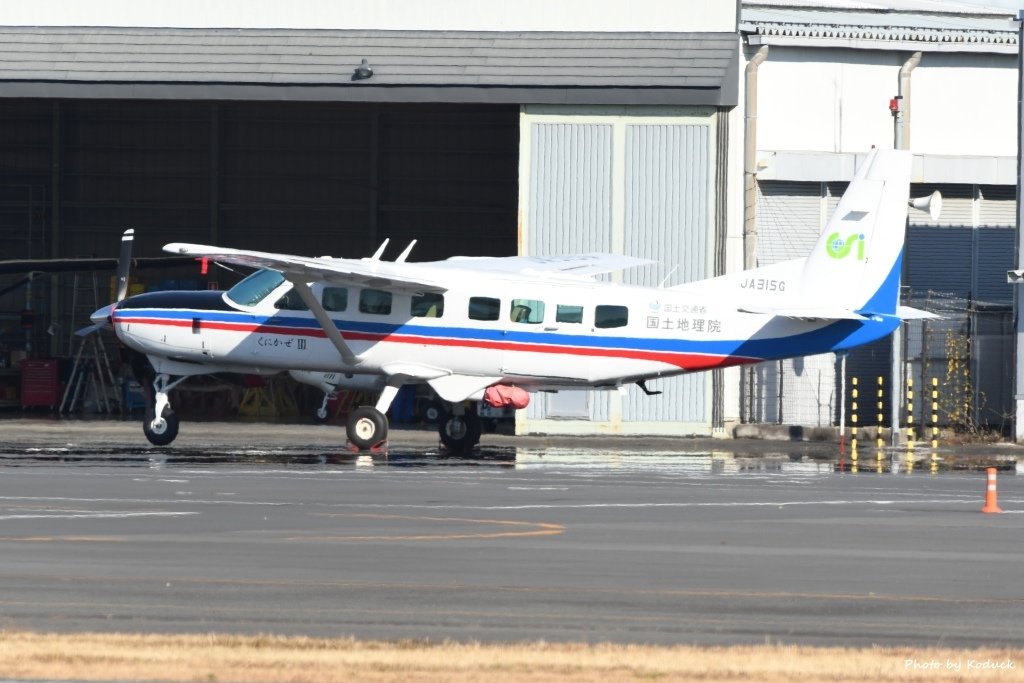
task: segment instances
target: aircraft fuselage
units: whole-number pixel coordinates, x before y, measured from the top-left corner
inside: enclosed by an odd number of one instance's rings
[[[240,372],[271,373],[287,369],[364,374],[394,374],[394,364],[414,365],[410,378],[425,378],[433,373],[500,377],[504,382],[530,387],[606,385],[727,366],[841,349],[889,334],[896,323],[890,320],[802,321],[736,311],[735,302],[706,300],[687,292],[589,282],[574,283],[476,277],[467,272],[464,287],[450,288],[442,294],[409,293],[398,290],[312,285],[312,290],[358,359],[347,364],[315,317],[299,303],[288,281],[282,280],[254,303],[233,301],[230,292],[157,292],[129,297],[114,310],[113,321],[118,336],[130,347],[174,368],[172,374],[203,374],[215,368]]]

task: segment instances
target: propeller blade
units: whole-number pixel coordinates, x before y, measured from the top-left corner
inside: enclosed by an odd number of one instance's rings
[[[117,267],[117,286],[116,301],[120,303],[127,295],[134,235],[134,229],[129,229],[124,232],[121,241],[121,247]]]
[[[74,334],[80,337],[84,336],[105,328],[110,324],[110,320],[116,304],[112,303],[97,310],[90,315],[90,321],[94,324],[76,330]]]

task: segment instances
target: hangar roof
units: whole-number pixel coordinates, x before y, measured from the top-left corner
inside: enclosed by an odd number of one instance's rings
[[[71,97],[281,100],[697,105],[734,106],[737,102],[739,40],[736,33],[479,32],[352,30],[112,28],[85,27],[0,27],[0,97]],[[364,58],[373,71],[372,77],[354,81],[354,72]]]
[[[1003,54],[1017,54],[1018,34],[1012,10],[974,6],[941,0],[743,0],[740,25],[749,45],[791,45],[809,47],[845,47],[882,50],[908,50],[932,52],[973,52]]]

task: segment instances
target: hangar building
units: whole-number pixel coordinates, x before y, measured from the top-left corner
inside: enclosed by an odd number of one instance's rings
[[[0,242],[4,260],[112,256],[124,228],[135,228],[137,256],[159,256],[163,243],[181,241],[313,255],[365,256],[390,237],[392,258],[412,239],[419,239],[412,260],[432,260],[454,255],[501,255],[609,251],[659,258],[663,266],[625,274],[626,281],[672,284],[724,272],[741,209],[732,171],[741,134],[736,128],[740,60],[737,4],[699,0],[668,8],[655,0],[546,3],[530,0],[509,7],[455,0],[430,3],[429,13],[412,0],[383,3],[336,3],[307,0],[282,6],[184,1],[166,9],[118,0],[98,6],[51,0],[0,11]],[[568,431],[706,433],[724,421],[723,374],[666,380],[661,400],[604,392],[565,394],[534,402],[520,428]],[[20,286],[23,275],[0,275],[0,354],[7,360],[74,353],[74,330],[110,299],[109,274],[60,274],[34,277],[30,286]],[[138,271],[139,288],[224,287],[237,276],[221,271],[203,277],[193,266]],[[15,404],[13,368],[4,368],[6,387],[0,400]]]
[[[904,138],[915,157],[912,197],[923,197],[938,189],[943,195],[942,212],[936,221],[923,212],[910,211],[903,279],[903,303],[939,313],[942,320],[905,324],[899,350],[897,378],[918,388],[913,424],[931,419],[921,389],[939,380],[940,423],[958,428],[1008,430],[1012,413],[1012,313],[1013,291],[1004,274],[1015,263],[1018,30],[1010,11],[932,0],[811,0],[804,2],[743,0],[740,26],[747,70],[756,74],[757,102],[756,117],[756,257],[761,265],[793,257],[820,234],[862,155],[871,146],[892,147],[895,121],[889,110],[903,75]],[[834,353],[757,366],[744,372],[741,408],[743,421],[824,427],[837,424],[844,393]],[[853,351],[847,359],[846,409],[850,408],[849,381],[858,376],[871,426],[876,424],[876,378],[883,377],[884,425],[889,424],[893,392],[890,339]]]

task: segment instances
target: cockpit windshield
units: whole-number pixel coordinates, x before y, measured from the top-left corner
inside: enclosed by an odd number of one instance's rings
[[[274,270],[262,269],[253,273],[231,288],[226,294],[227,298],[240,306],[255,306],[275,290],[285,279],[281,273]]]

